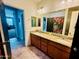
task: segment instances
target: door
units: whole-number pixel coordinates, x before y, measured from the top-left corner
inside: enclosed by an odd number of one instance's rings
[[[79,59],[79,13],[78,16],[77,22],[75,28],[75,32],[73,40],[73,42],[70,55],[70,59]]]
[[[24,21],[23,14],[23,10],[18,9],[5,5],[5,17],[8,29],[5,30],[8,30],[8,35],[10,43],[11,49],[14,49],[25,46],[25,42],[24,33],[24,25],[23,21],[24,23],[23,19]]]
[[[5,51],[4,51],[4,43],[3,43],[2,36],[1,35],[3,35],[1,33],[2,28],[1,28],[1,21],[0,21],[0,59],[5,59],[7,57],[5,56]],[[1,19],[0,19],[1,20]]]
[[[18,36],[16,32],[17,32],[17,30],[16,23],[17,25],[16,20],[15,13],[14,9],[8,8],[6,5],[5,8],[5,18],[6,22],[5,22],[7,26],[7,29],[6,29],[8,32],[8,36],[10,43],[10,45],[11,49],[16,48],[16,46],[17,44],[16,45],[17,39],[16,41],[17,38],[16,37]]]
[[[1,49],[3,49],[1,52],[3,52],[3,55],[4,55],[4,59],[11,59],[11,49],[10,49],[10,42],[9,42],[9,38],[8,38],[8,31],[6,30],[7,29],[7,26],[5,22],[7,21],[5,20],[5,12],[4,9],[5,9],[4,6],[3,2],[0,0],[0,28],[1,28],[0,34],[1,33],[1,39],[0,40],[1,44],[0,44],[2,47]],[[6,54],[4,55],[4,53]],[[5,57],[6,56],[6,57]]]

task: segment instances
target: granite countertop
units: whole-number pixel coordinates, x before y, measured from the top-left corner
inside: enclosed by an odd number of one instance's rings
[[[51,32],[50,34],[39,32],[30,32],[33,34],[47,39],[48,40],[61,44],[66,46],[70,48],[71,48],[72,44],[72,39],[67,38],[63,38],[56,35],[51,35]]]

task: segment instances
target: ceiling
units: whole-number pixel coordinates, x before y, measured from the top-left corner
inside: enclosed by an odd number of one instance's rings
[[[44,6],[46,4],[50,4],[50,3],[54,4],[54,2],[59,1],[61,0],[30,0],[35,4],[36,4],[37,7],[40,8]]]

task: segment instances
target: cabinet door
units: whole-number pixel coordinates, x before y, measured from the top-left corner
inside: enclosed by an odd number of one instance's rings
[[[31,34],[31,38],[30,36],[31,40],[31,45],[34,45],[34,35]]]
[[[40,37],[32,34],[31,37],[31,44],[38,48],[40,48]]]
[[[41,50],[47,54],[47,40],[43,38],[41,38]]]
[[[69,59],[69,55],[71,54],[64,52],[62,52],[62,59]]]
[[[39,36],[35,36],[35,46],[40,49],[40,37]]]
[[[61,59],[62,56],[61,51],[58,50],[58,49],[51,45],[48,45],[48,55],[52,58],[57,59]],[[61,57],[60,58],[60,56],[61,56]]]
[[[67,52],[67,48],[64,49],[60,47],[62,46],[58,44],[53,43],[55,42],[50,43],[49,41],[48,46],[48,55],[53,58],[56,59],[69,59],[69,52]],[[63,45],[63,47],[64,47],[64,46]],[[65,52],[65,50],[66,50],[66,51]]]

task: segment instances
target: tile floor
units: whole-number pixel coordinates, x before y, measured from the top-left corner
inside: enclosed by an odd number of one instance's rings
[[[13,55],[12,59],[51,59],[42,52],[36,48],[34,47],[21,47],[23,48],[19,48],[12,51],[12,57]]]

